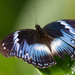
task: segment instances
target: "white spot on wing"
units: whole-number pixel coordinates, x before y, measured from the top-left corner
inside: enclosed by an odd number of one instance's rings
[[[74,40],[72,40],[72,43],[74,43]]]
[[[42,64],[38,63],[39,66],[42,66]]]
[[[73,56],[75,55],[71,55],[71,58],[75,57]]]
[[[35,65],[37,64],[35,62],[31,62]]]
[[[55,63],[53,62],[52,62],[53,64]]]
[[[75,55],[75,50],[74,53]]]
[[[30,63],[30,59],[28,62]]]
[[[4,46],[4,43],[1,45]]]
[[[44,63],[45,66],[48,66],[48,63]]]
[[[6,49],[6,47],[3,48]]]
[[[52,63],[49,64],[52,65]]]
[[[29,56],[27,52],[25,55],[25,59],[29,59]]]

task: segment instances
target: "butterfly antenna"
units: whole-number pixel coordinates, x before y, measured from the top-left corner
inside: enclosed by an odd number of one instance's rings
[[[35,15],[36,21],[35,27],[37,24],[38,26],[38,22],[35,9],[35,6],[33,6]]]
[[[35,19],[24,9],[25,12],[37,23]]]

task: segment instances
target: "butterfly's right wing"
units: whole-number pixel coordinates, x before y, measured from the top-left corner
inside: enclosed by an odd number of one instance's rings
[[[75,20],[58,20],[60,21],[56,21],[51,23],[47,25],[43,28],[47,34],[53,38],[54,38],[50,45],[51,46],[51,50],[53,55],[57,55],[64,59],[66,53],[67,54],[72,58],[70,59],[75,59]]]
[[[30,64],[32,64],[37,67],[44,68],[42,67],[47,67],[51,66],[55,64],[55,62],[49,48],[48,49],[47,45],[43,44],[41,41],[42,39],[36,36],[37,34],[36,35],[36,30],[28,29],[24,29],[26,30],[17,31],[10,34],[3,39],[0,43],[0,53],[6,57],[14,57],[15,56],[19,58],[23,58],[22,59]]]

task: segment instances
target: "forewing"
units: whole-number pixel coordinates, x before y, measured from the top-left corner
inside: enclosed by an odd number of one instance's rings
[[[19,58],[23,58],[22,59],[30,64],[32,64],[37,67],[42,68],[51,66],[55,64],[55,62],[51,53],[50,50],[47,45],[46,45],[39,41],[41,40],[43,40],[38,37],[36,37],[36,31],[31,29],[27,29],[25,30],[17,31],[10,34],[3,39],[0,43],[0,53],[6,57],[14,57],[15,56]]]
[[[65,54],[67,54],[72,58],[70,59],[75,59],[75,20],[58,20],[60,21],[53,22],[47,25],[43,28],[47,34],[53,38],[54,38],[54,39],[50,45],[51,45],[51,49],[53,54],[56,55],[54,54],[61,56],[59,57],[64,58]]]

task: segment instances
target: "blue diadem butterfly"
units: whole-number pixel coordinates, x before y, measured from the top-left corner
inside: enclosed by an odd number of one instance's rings
[[[44,28],[41,28],[40,25],[37,25],[35,26],[36,30],[32,29],[25,29],[17,31],[14,32],[5,37],[0,43],[0,52],[3,56],[8,57],[15,57],[15,56],[19,58],[21,58],[25,61],[30,64],[32,64],[36,67],[42,68],[46,68],[52,66],[56,64],[56,62],[53,57],[55,55],[56,55],[62,58],[63,60],[65,56],[65,54],[67,54],[72,58],[70,59],[75,59],[75,20],[58,20],[60,21],[56,21],[46,25]]]

